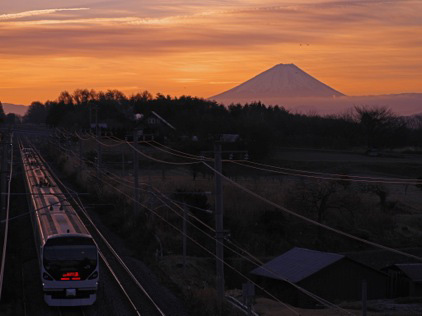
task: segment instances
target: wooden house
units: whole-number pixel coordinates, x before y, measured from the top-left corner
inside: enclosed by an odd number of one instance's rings
[[[352,260],[344,255],[295,247],[278,257],[255,269],[251,272],[263,286],[276,295],[282,300],[293,305],[303,307],[313,307],[321,304],[303,292],[308,291],[324,299],[332,302],[349,301],[356,301],[362,299],[362,285],[364,280],[367,285],[367,299],[379,299],[387,297],[387,274]]]

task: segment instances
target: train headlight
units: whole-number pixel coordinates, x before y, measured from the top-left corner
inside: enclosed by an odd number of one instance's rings
[[[93,279],[97,278],[98,277],[98,273],[96,270],[88,279],[92,280]]]
[[[53,280],[53,278],[45,272],[43,274],[43,279],[48,280]]]

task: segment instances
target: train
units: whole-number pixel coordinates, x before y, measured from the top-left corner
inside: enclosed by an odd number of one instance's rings
[[[50,306],[83,306],[95,304],[99,279],[99,265],[98,250],[95,242],[87,229],[66,197],[60,189],[48,170],[44,165],[38,153],[33,148],[20,146],[21,153],[26,183],[30,198],[31,216],[36,244],[39,263],[41,280],[45,302]]]

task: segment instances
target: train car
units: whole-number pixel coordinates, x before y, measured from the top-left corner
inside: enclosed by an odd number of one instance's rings
[[[57,185],[47,169],[43,165],[37,153],[31,148],[22,148],[21,153],[25,172],[27,188],[31,194],[31,202],[33,210],[32,217],[40,268],[40,273],[43,289],[45,302],[51,306],[75,306],[92,305],[96,300],[99,276],[99,264],[97,247],[93,239],[73,208]]]

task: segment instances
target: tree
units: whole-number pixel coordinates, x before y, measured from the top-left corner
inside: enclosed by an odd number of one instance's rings
[[[14,113],[9,113],[7,115],[6,114],[5,123],[10,124],[20,123],[20,117]]]
[[[47,111],[46,107],[43,103],[37,101],[33,102],[32,102],[23,118],[24,122],[42,124],[46,123]]]
[[[0,100],[0,123],[3,123],[5,119],[6,116],[4,111],[3,106]]]
[[[355,109],[355,118],[360,125],[366,138],[367,146],[372,147],[391,145],[395,145],[397,140],[403,142],[403,133],[405,129],[405,122],[394,114],[388,107],[361,107],[357,106]]]
[[[62,91],[59,96],[57,100],[60,104],[61,103],[68,105],[72,105],[73,103],[73,98],[71,94],[67,91]]]
[[[383,210],[385,207],[387,202],[388,194],[389,196],[389,191],[387,187],[381,184],[365,184],[361,187],[363,187],[363,192],[366,192],[374,194],[379,198],[380,204]]]
[[[95,90],[82,89],[78,89],[74,91],[72,98],[74,102],[78,105],[82,104],[86,105],[90,102],[95,100],[96,98],[96,94]],[[61,93],[63,94],[61,95],[63,100],[68,100],[69,96],[65,93],[67,93],[66,91]]]

